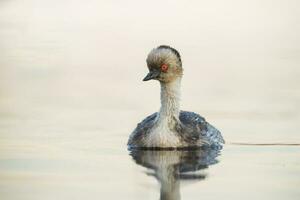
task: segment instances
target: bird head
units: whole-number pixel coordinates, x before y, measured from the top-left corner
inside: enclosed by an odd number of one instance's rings
[[[153,49],[148,55],[147,60],[147,67],[148,65],[149,72],[143,80],[144,81],[152,80],[157,80],[164,83],[172,82],[174,80],[182,76],[183,71],[181,59],[179,52],[175,49],[169,46],[163,45]]]

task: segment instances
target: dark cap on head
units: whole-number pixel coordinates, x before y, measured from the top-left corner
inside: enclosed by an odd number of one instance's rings
[[[181,64],[181,57],[179,52],[175,49],[167,45],[161,45],[156,48],[158,49],[168,49],[172,51],[177,57]]]

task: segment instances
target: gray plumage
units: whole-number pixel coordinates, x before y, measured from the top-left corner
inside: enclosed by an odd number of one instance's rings
[[[143,80],[144,81],[155,80],[159,81],[161,88],[161,107],[158,113],[154,113],[146,118],[140,123],[138,125],[129,138],[128,144],[130,148],[159,149],[197,148],[205,146],[221,148],[224,141],[219,131],[211,125],[202,117],[196,113],[184,111],[180,111],[180,88],[183,71],[181,56],[177,50],[167,45],[161,45],[150,52],[146,60],[149,72]]]
[[[182,148],[194,148],[206,146],[211,147],[221,148],[224,143],[224,140],[220,132],[214,127],[207,122],[204,118],[197,114],[193,112],[181,111],[179,117],[179,121],[175,119],[176,121],[174,128],[174,132],[180,139],[182,143]],[[131,148],[141,148],[146,147],[146,141],[149,136],[151,128],[154,126],[158,113],[155,113],[145,118],[142,122],[140,122],[137,126],[131,135],[129,139],[128,144]],[[160,148],[158,147],[152,147],[155,148]]]

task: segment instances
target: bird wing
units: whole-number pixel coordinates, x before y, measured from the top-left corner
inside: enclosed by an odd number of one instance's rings
[[[140,146],[140,142],[143,142],[143,138],[145,138],[145,136],[153,126],[156,118],[157,117],[157,113],[158,112],[154,113],[145,118],[144,120],[140,122],[130,136],[128,141],[128,145],[131,146]]]
[[[180,114],[179,118],[181,123],[179,124],[178,131],[185,140],[190,144],[200,145],[217,146],[221,146],[221,144],[225,142],[220,132],[214,127],[210,124],[201,116],[200,115],[193,112],[181,111]]]

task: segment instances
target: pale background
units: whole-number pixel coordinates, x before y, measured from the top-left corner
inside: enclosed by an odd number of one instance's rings
[[[212,178],[207,181],[187,185],[182,192],[182,199],[196,199],[203,195],[209,199],[221,198],[225,195],[232,198],[285,199],[295,199],[299,198],[300,156],[300,150],[298,146],[260,147],[246,147],[229,145],[234,142],[255,143],[300,143],[300,0],[270,0],[156,1],[36,0],[0,0],[0,191],[1,199],[81,199],[86,197],[98,199],[158,199],[157,182],[143,173],[144,169],[135,165],[127,154],[126,145],[128,136],[137,123],[147,115],[159,109],[159,83],[141,81],[147,71],[145,60],[148,52],[159,44],[166,44],[178,49],[182,56],[184,71],[182,90],[182,109],[200,113],[221,131],[227,143],[220,158],[221,162],[209,171]]]

